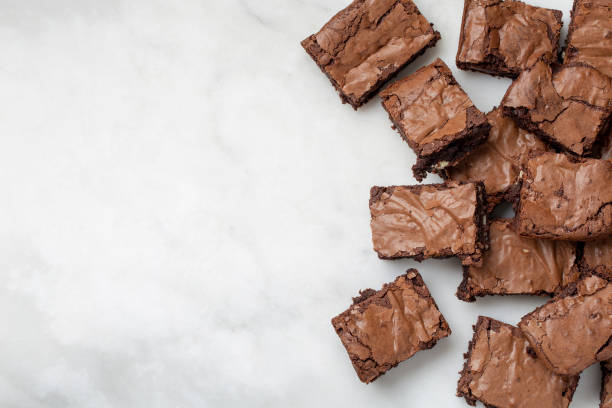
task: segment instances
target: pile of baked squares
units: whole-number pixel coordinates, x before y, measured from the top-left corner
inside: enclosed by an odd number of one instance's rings
[[[301,43],[340,94],[342,100],[357,109],[378,93],[394,127],[417,155],[414,176],[420,183],[428,172],[440,175],[445,183],[404,186],[372,187],[370,198],[372,244],[381,259],[411,258],[416,259],[459,257],[463,266],[463,280],[455,294],[463,301],[474,302],[478,296],[523,294],[551,296],[551,301],[524,316],[516,327],[481,315],[476,322],[456,393],[473,406],[478,400],[490,407],[568,407],[582,371],[599,361],[604,372],[600,406],[612,408],[612,160],[612,0],[574,0],[566,46],[559,49],[562,12],[510,0],[465,0],[456,67],[514,79],[498,107],[486,114],[477,109],[444,62],[439,59],[379,91],[399,71],[442,38],[411,0],[356,0]],[[347,310],[331,320],[361,381],[369,383],[420,350],[432,348],[438,340],[452,333],[419,273],[414,268],[379,290],[364,289]],[[511,202],[516,213],[513,219],[495,219],[489,214],[501,202]]]

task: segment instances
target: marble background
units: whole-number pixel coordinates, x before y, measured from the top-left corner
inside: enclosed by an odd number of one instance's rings
[[[0,0],[0,188],[0,407],[276,407],[361,406],[466,407],[465,401],[454,396],[458,375],[477,315],[484,314],[512,323],[545,300],[538,298],[490,298],[466,305],[453,296],[462,276],[456,260],[417,262],[378,260],[370,245],[368,198],[370,185],[413,184],[410,168],[416,157],[393,130],[377,99],[356,113],[340,99],[298,43],[347,4],[348,0]],[[454,332],[430,351],[420,353],[369,386],[360,384],[329,320],[347,307],[360,288],[378,288],[412,266],[419,268]],[[454,65],[462,4],[460,0],[415,0],[444,39],[401,74],[406,75],[439,56],[445,59],[478,107],[487,111],[498,103],[510,81],[457,70]],[[573,407],[595,407],[598,401],[600,374],[596,366],[584,372]],[[532,4],[562,9],[567,28],[571,0],[531,0]]]

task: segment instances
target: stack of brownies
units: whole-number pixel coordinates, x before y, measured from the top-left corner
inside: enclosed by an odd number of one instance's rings
[[[413,176],[421,182],[427,173],[436,173],[446,181],[442,184],[372,187],[370,197],[371,224],[373,248],[381,259],[412,258],[418,260],[458,256],[463,266],[463,279],[455,295],[466,303],[487,295],[547,295],[553,299],[525,316],[514,326],[483,316],[477,320],[456,391],[472,406],[479,400],[489,407],[568,407],[582,370],[600,361],[604,375],[601,393],[601,407],[612,407],[612,163],[612,0],[574,0],[566,47],[559,49],[562,12],[510,0],[465,0],[456,67],[514,79],[498,107],[486,114],[477,109],[441,59],[378,91],[405,66],[442,38],[411,0],[356,0],[301,43],[345,101],[357,109],[378,93],[394,127],[417,155]],[[413,268],[380,290],[364,289],[347,310],[331,320],[361,381],[370,383],[397,364],[452,333],[419,273]],[[516,211],[513,219],[495,219],[489,214],[501,202],[510,202]]]

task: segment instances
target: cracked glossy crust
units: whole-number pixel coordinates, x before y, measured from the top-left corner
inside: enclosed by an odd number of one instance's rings
[[[612,109],[612,80],[588,65],[578,62],[572,63],[562,66],[555,64],[549,66],[540,61],[533,66],[527,69],[509,87],[502,101],[503,114],[513,119],[522,128],[535,134],[556,148],[584,157],[594,157],[598,155],[604,137],[610,129]],[[573,94],[564,96],[559,93],[554,84],[558,81],[560,87],[567,87],[568,77],[563,82],[558,79],[569,70],[574,70],[582,78],[573,78],[569,75],[569,80],[578,82],[585,81],[582,88],[599,89],[598,95],[594,92],[588,96],[601,102],[596,105],[585,100],[584,96]]]
[[[502,77],[515,78],[519,75],[523,68],[515,67],[509,67],[500,54],[498,49],[492,49],[490,53],[479,62],[471,62],[462,60],[461,55],[464,47],[468,47],[465,43],[466,22],[468,17],[470,4],[476,0],[465,0],[461,27],[459,44],[456,59],[456,64],[459,69],[486,73],[495,76]],[[549,13],[551,18],[555,20],[555,25],[546,24],[547,30],[547,35],[552,45],[552,49],[540,58],[548,63],[552,63],[557,61],[557,55],[559,51],[559,40],[563,23],[562,20],[562,12],[558,10],[540,8],[526,5],[525,7]],[[523,16],[530,14],[520,10],[525,3],[518,1],[505,1],[501,0],[497,1],[492,0],[490,1],[479,1],[483,3],[490,3],[485,8],[497,6],[502,3],[514,4],[518,3],[516,13]],[[484,37],[490,40],[491,27],[489,25],[490,21],[486,21],[488,31]],[[499,30],[498,26],[495,30]]]
[[[391,65],[380,70],[375,81],[363,95],[357,96],[344,92],[343,87],[326,68],[326,67],[334,62],[335,57],[324,50],[318,42],[315,34],[308,37],[301,42],[302,46],[328,78],[339,94],[342,103],[348,103],[356,110],[374,96],[383,85],[394,77],[405,67],[410,64],[420,56],[429,48],[433,48],[441,37],[438,31],[433,30],[433,24],[430,24],[427,30],[423,30],[422,34],[431,36],[430,40],[421,47],[408,54],[406,59],[398,65]],[[346,24],[343,28],[348,34],[343,43],[345,44],[361,30],[361,18],[355,27],[354,22],[344,21],[350,11],[365,6],[366,0],[355,0],[347,7],[336,14],[326,25],[335,24]],[[382,17],[378,20],[377,25],[381,24],[392,8],[398,4],[402,4],[407,14],[411,17],[425,19],[412,0],[397,0]]]
[[[382,289],[378,291],[368,289],[361,291],[358,297],[353,298],[353,304],[344,312],[332,319],[332,325],[340,338],[348,353],[354,368],[362,382],[369,383],[375,380],[392,368],[421,350],[431,349],[439,340],[450,335],[451,331],[444,317],[439,311],[436,303],[420,275],[416,269],[409,269],[405,274],[398,277],[394,282],[383,285]],[[355,324],[352,311],[363,311],[374,305],[391,308],[387,295],[389,291],[410,290],[417,297],[424,300],[428,305],[428,310],[434,310],[439,313],[439,322],[429,341],[423,342],[416,339],[410,339],[415,347],[415,352],[402,360],[394,363],[377,361],[370,347],[364,344],[364,339],[359,338],[359,332],[353,333],[350,326]],[[350,351],[350,343],[356,343],[369,351],[365,359]],[[408,288],[403,289],[398,286],[398,282],[404,278]],[[380,322],[381,327],[389,322]],[[423,309],[420,313],[426,313]]]
[[[474,349],[480,336],[486,334],[488,337],[491,331],[499,331],[501,327],[509,328],[513,336],[518,337],[522,337],[522,333],[518,328],[485,316],[479,316],[476,325],[473,326],[474,335],[468,346],[468,351],[464,355],[464,365],[459,378],[456,396],[464,398],[469,405],[474,406],[479,399],[473,394],[470,385],[473,379],[473,375],[470,369],[470,363]],[[579,376],[574,376],[565,379],[566,387],[563,391],[563,396],[567,397],[568,403],[571,402],[573,395],[578,384]],[[537,358],[534,351],[531,349],[526,350],[532,357]],[[487,408],[503,408],[493,405],[487,404],[483,402]],[[522,406],[520,404],[508,406]]]
[[[369,202],[370,206],[381,199],[383,193],[392,194],[395,188],[400,187],[404,188],[418,195],[426,187],[433,187],[439,190],[444,190],[461,185],[470,184],[474,184],[477,191],[477,201],[476,210],[474,216],[474,224],[478,227],[476,249],[473,253],[455,253],[451,248],[447,248],[439,252],[433,256],[426,256],[426,247],[412,248],[412,251],[404,253],[398,256],[391,257],[385,256],[378,252],[379,259],[386,259],[411,258],[421,263],[425,259],[431,258],[442,259],[456,256],[461,260],[463,265],[481,265],[483,253],[488,249],[489,242],[487,218],[487,198],[483,182],[451,182],[453,181],[442,184],[406,186],[395,186],[383,187],[375,186],[371,188]]]

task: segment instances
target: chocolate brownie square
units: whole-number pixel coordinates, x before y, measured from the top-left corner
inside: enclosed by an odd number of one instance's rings
[[[532,6],[519,1],[481,0],[465,0],[458,52],[456,58],[457,68],[478,71],[498,76],[516,78],[522,70],[531,66],[539,60],[551,63],[557,61],[558,46],[562,24],[562,11]]]
[[[516,215],[519,234],[527,237],[562,240],[587,241],[599,239],[612,233],[612,162],[606,160],[577,158],[564,154],[547,152],[530,159],[524,169],[519,203]]]
[[[535,355],[528,342],[523,336],[518,328],[487,317],[480,316],[474,328],[474,335],[469,344],[468,351],[464,356],[466,360],[458,383],[457,396],[465,398],[468,404],[474,406],[478,400],[490,408],[568,408],[578,383],[578,376],[566,377],[555,374]]]
[[[612,77],[612,2],[608,0],[575,0],[571,14],[572,18],[570,23],[564,61],[565,63],[580,62],[593,66],[608,76]]]
[[[577,280],[580,276],[579,268],[576,264],[577,247],[575,243],[564,241],[543,240],[521,237],[515,230],[512,219],[498,219],[491,222],[489,229],[490,247],[484,254],[482,266],[465,266],[463,280],[458,289],[457,294],[458,298],[465,301],[474,301],[476,296],[497,295],[553,295],[570,283]]]
[[[605,278],[596,274],[587,274],[578,281],[568,285],[559,296],[520,319],[519,327],[539,357],[556,373],[562,375],[576,375],[594,363],[604,361],[612,358],[612,284]]]
[[[406,186],[372,187],[370,203],[372,238],[374,249],[382,259],[411,258],[421,261],[428,258],[444,258],[452,256],[458,256],[464,265],[478,264],[482,263],[482,253],[486,248],[488,243],[486,223],[486,199],[483,183],[462,183],[450,182],[445,184]]]
[[[379,88],[405,66],[412,62],[428,48],[433,47],[441,36],[420,12],[412,0],[355,0],[347,7],[338,13],[317,33],[308,37],[300,43],[330,80],[339,93],[343,103],[350,103],[355,110],[362,105],[376,93]]]
[[[612,235],[609,236],[596,241],[585,242],[583,250],[582,263],[583,268],[589,271],[594,271],[612,277]]]
[[[503,200],[511,202],[518,201],[518,194],[520,187],[520,180],[519,176],[521,168],[526,162],[532,152],[544,152],[547,148],[544,142],[532,134],[518,127],[513,120],[502,115],[501,109],[496,108],[486,115],[491,128],[489,135],[486,141],[455,167],[447,168],[445,177],[458,181],[480,181],[484,183],[487,194],[487,203],[490,211]]]
[[[360,296],[353,299],[353,304],[344,312],[332,319],[332,324],[348,353],[357,375],[362,382],[370,383],[401,362],[411,357],[420,350],[430,349],[441,339],[451,334],[451,330],[418,272],[416,269],[411,269],[391,283],[385,284],[381,290],[368,289],[360,292]]]
[[[476,108],[468,96],[456,81],[447,65],[441,59],[436,59],[433,63],[420,69],[415,73],[389,86],[380,93],[383,106],[387,111],[394,126],[417,155],[417,160],[413,172],[416,179],[422,181],[427,172],[440,172],[449,166],[455,166],[468,154],[484,141],[488,135],[490,127],[485,115]]]
[[[602,372],[602,380],[600,398],[601,402],[600,404],[600,408],[612,408],[612,360],[608,360],[608,361],[600,363]]]
[[[578,155],[589,156],[596,154],[600,139],[607,133],[612,109],[612,78],[608,77],[597,70],[582,63],[573,63],[563,66],[549,65],[541,61],[526,70],[511,84],[501,103],[504,114],[513,118],[519,126],[537,135],[557,147]]]

